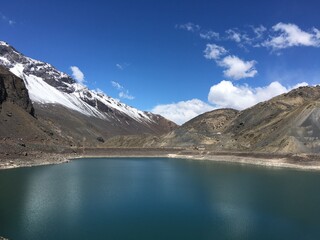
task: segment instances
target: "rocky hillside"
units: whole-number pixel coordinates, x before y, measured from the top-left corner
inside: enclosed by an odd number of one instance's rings
[[[232,120],[237,116],[238,112],[237,110],[229,109],[221,109],[205,113],[194,118],[184,124],[175,130],[166,135],[162,136],[162,140],[158,143],[160,147],[175,146],[184,147],[197,146],[203,144],[208,145],[212,145],[217,143],[217,139],[221,137],[222,132],[224,132]]]
[[[98,147],[173,147],[214,151],[284,153],[318,153],[320,149],[320,86],[312,87],[301,87],[249,108],[242,111],[230,109],[219,109],[201,115],[178,127],[173,123],[160,116],[147,112],[143,112],[119,102],[104,94],[93,91],[78,83],[69,76],[56,70],[52,65],[28,58],[4,42],[0,42],[0,64],[9,69],[0,68],[0,136],[2,149],[15,149],[8,146],[15,146],[19,148],[41,149],[45,146],[53,151],[60,151],[65,148]]]
[[[301,87],[290,92],[276,97],[268,101],[260,103],[250,108],[240,111],[229,109],[220,109],[205,113],[193,119],[171,132],[160,137],[152,137],[147,136],[143,137],[137,136],[123,137],[110,139],[110,145],[115,146],[134,146],[139,143],[141,146],[174,147],[180,147],[213,151],[250,152],[281,153],[320,153],[320,86],[315,87]]]
[[[31,101],[26,87],[23,81],[19,78],[14,75],[5,68],[1,66],[0,67],[0,104],[7,101],[15,104],[23,109],[32,115],[34,115],[34,109]]]
[[[200,146],[204,148],[219,151],[249,151],[272,152],[280,152],[289,153],[296,152],[317,153],[320,149],[320,86],[315,87],[301,87],[290,92],[276,97],[268,101],[260,103],[252,107],[242,111],[238,111],[230,109],[221,109],[203,114],[188,122],[172,132],[162,137],[160,145],[165,146],[170,145],[196,147]]]
[[[6,159],[16,159],[22,157],[22,159],[38,157],[45,153],[66,153],[79,152],[79,149],[102,147],[109,138],[121,135],[139,135],[143,134],[150,135],[157,135],[169,132],[176,128],[176,124],[158,115],[138,110],[120,102],[104,94],[93,91],[78,83],[68,75],[59,71],[49,64],[35,60],[25,56],[6,43],[0,41],[0,162]]]
[[[0,66],[0,159],[3,159],[6,155],[18,154],[22,155],[33,150],[42,149],[48,149],[52,146],[66,145],[68,141],[58,136],[50,136],[50,126],[36,118],[34,108],[29,96],[28,91],[22,79],[19,78],[3,67]]]
[[[75,80],[66,74],[59,71],[51,65],[28,57],[19,52],[7,43],[0,41],[0,64],[8,69],[15,75],[22,79],[29,92],[29,95],[39,119],[44,119],[55,125],[54,128],[61,132],[67,129],[74,141],[79,141],[78,137],[89,139],[96,139],[98,135],[107,138],[121,134],[162,134],[170,131],[176,128],[176,124],[158,115],[138,110],[110,97],[103,93],[94,91],[89,89],[85,86],[76,82]],[[85,130],[87,125],[93,131]]]
[[[127,119],[128,127],[124,129],[121,124],[113,123],[110,128],[110,123],[104,119],[88,116],[60,105],[52,106],[44,104],[32,103],[26,86],[23,80],[16,76],[4,67],[0,66],[0,165],[6,165],[9,160],[15,160],[13,164],[17,164],[16,160],[19,159],[21,166],[28,162],[32,162],[36,158],[42,159],[44,154],[75,153],[81,153],[83,149],[100,147],[104,147],[106,141],[116,135],[134,134],[138,131],[140,126],[134,121]],[[150,136],[150,134],[145,135]]]

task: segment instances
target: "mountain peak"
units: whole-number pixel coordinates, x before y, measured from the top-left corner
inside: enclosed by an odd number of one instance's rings
[[[9,45],[9,44],[3,41],[0,41],[0,45],[3,46],[11,47]]]
[[[14,74],[23,80],[28,89],[32,102],[42,105],[57,104],[69,109],[79,112],[85,115],[110,121],[119,121],[129,125],[129,119],[144,125],[157,124],[157,116],[150,113],[138,110],[106,95],[90,89],[79,83],[67,74],[60,71],[50,64],[33,59],[22,54],[5,42],[1,41],[0,48],[0,64],[8,69]]]

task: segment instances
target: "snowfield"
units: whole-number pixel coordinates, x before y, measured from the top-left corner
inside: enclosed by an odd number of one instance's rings
[[[29,92],[30,99],[34,102],[42,104],[59,104],[65,107],[79,112],[85,115],[108,120],[118,117],[112,112],[117,111],[139,122],[148,124],[155,121],[150,118],[151,113],[141,111],[122,103],[117,100],[110,97],[103,93],[90,90],[85,86],[77,82],[68,75],[55,69],[52,65],[25,56],[18,52],[5,42],[0,41],[0,48],[4,49],[4,53],[0,57],[0,64],[10,69],[12,73],[24,80],[24,81]],[[39,72],[51,79],[53,79],[58,87],[53,86],[46,82],[44,78],[39,77]],[[103,109],[109,109],[112,111],[104,111],[98,108],[98,103],[104,105]],[[69,91],[63,91],[63,88],[67,88]],[[63,79],[69,79],[67,81]]]

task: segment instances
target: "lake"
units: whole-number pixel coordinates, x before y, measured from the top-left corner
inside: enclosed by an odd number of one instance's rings
[[[96,239],[120,240],[125,239],[149,240],[166,239],[197,240],[212,239],[320,239],[320,173],[285,169],[276,169],[205,161],[159,158],[91,158],[72,161],[67,164],[5,170],[0,171],[0,235],[15,240]]]

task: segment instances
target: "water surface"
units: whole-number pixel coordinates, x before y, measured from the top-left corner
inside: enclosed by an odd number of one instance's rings
[[[14,240],[24,239],[28,240],[59,239],[113,239],[117,240],[128,239],[146,240],[169,239],[190,239],[194,240],[211,239],[320,239],[320,173],[247,166],[213,162],[158,158],[106,159],[91,158],[73,161],[68,164],[6,170],[0,172],[0,234]]]

